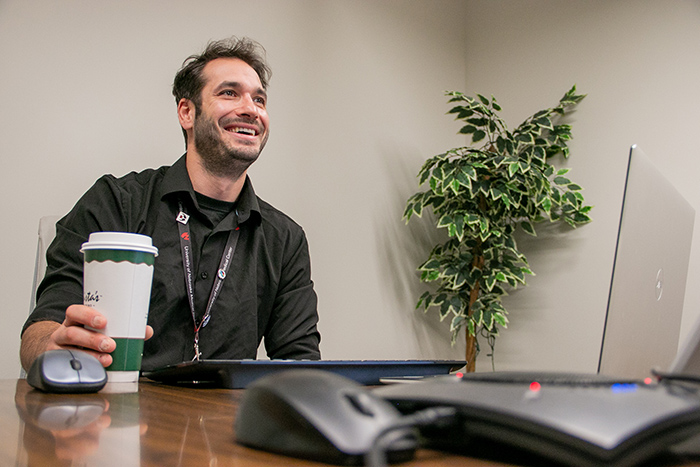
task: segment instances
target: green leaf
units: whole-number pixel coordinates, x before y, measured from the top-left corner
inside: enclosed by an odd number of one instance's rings
[[[496,282],[496,277],[494,276],[489,276],[484,279],[484,283],[487,290],[490,291],[493,289]]]
[[[505,193],[502,194],[501,198],[505,205],[506,209],[510,209],[510,208],[513,204],[513,203],[509,195]]]
[[[439,180],[437,178],[433,177],[431,177],[429,183],[430,189],[434,192],[439,192],[438,189]]]
[[[524,231],[530,235],[535,236],[537,235],[533,226],[529,221],[526,220],[520,223],[520,224]]]
[[[477,179],[477,173],[475,169],[470,165],[465,165],[461,167],[462,172],[470,179],[474,181],[478,180]],[[469,185],[471,186],[471,182]]]
[[[473,110],[464,108],[465,109],[460,112],[456,118],[456,119],[463,120],[471,116],[475,113]]]
[[[538,161],[544,161],[546,157],[546,152],[544,148],[540,146],[535,146],[533,149],[533,158],[537,160]]]
[[[480,226],[480,231],[483,233],[487,232],[489,228],[489,224],[488,219],[484,218],[480,218],[479,220]]]
[[[462,216],[457,215],[454,219],[455,232],[454,232],[453,236],[455,236],[461,241],[464,235],[464,217]]]
[[[424,207],[422,203],[415,203],[413,206],[413,211],[418,217],[422,217],[422,213],[423,207]]]
[[[494,187],[493,186],[490,190],[490,195],[491,199],[496,200],[500,199],[503,193],[498,188]]]
[[[451,181],[450,186],[452,189],[455,195],[458,195],[459,193],[460,183],[458,179],[457,178],[453,178]]]
[[[465,324],[466,318],[462,315],[458,315],[453,318],[451,323],[450,325],[450,329],[453,333],[458,331]]]
[[[419,270],[425,270],[423,271],[431,270],[435,270],[439,268],[440,266],[440,262],[438,259],[432,258],[427,261],[419,267]]]
[[[474,336],[475,334],[475,326],[474,321],[470,319],[471,320],[467,320],[467,331],[469,335]]]
[[[514,162],[508,165],[508,173],[511,178],[517,173],[520,167],[518,162]]]
[[[437,224],[437,228],[446,227],[452,223],[453,223],[453,217],[448,214],[444,214],[439,220]]]
[[[424,171],[422,172],[421,172],[419,180],[419,185],[423,185],[425,182],[430,176],[430,172],[428,171]]]
[[[468,123],[477,127],[484,127],[488,125],[489,121],[489,119],[482,117],[478,117],[480,118],[471,118],[467,120],[467,124]]]
[[[484,322],[484,311],[482,310],[476,310],[472,316],[472,319],[477,326],[481,326]]]
[[[551,210],[552,205],[552,201],[548,198],[544,198],[542,202],[542,209],[546,212],[550,212]]]
[[[466,125],[462,127],[459,132],[461,134],[471,134],[477,132],[477,128],[475,126],[471,125]]]
[[[478,142],[482,140],[486,137],[486,133],[484,131],[478,130],[479,131],[475,131],[472,136],[472,142],[474,143]]]
[[[451,302],[447,300],[441,303],[439,312],[441,321],[449,314],[451,306]]]
[[[552,198],[553,201],[558,204],[561,202],[561,194],[558,190],[554,190],[551,194]]]
[[[547,129],[552,130],[553,128],[551,120],[547,117],[539,117],[541,118],[533,119],[533,123],[539,127]]]
[[[592,219],[587,215],[583,213],[579,212],[578,212],[574,214],[573,221],[579,224],[584,224],[590,222],[591,222]]]
[[[464,304],[458,295],[456,295],[452,297],[451,302],[451,306],[452,312],[456,315],[460,315],[464,306]]]
[[[564,197],[568,203],[572,206],[577,206],[580,199],[581,198],[577,197],[575,193],[571,192],[565,192]]]
[[[435,295],[433,301],[433,305],[439,305],[443,303],[447,298],[447,294],[443,293],[439,293],[441,294]]]
[[[421,274],[421,281],[426,282],[432,282],[437,280],[441,277],[439,271],[427,271]]]
[[[407,223],[409,222],[411,218],[414,213],[414,205],[410,205],[405,208],[402,218]]]
[[[505,315],[501,313],[494,313],[493,316],[494,320],[501,326],[505,328],[507,327],[508,321]]]
[[[449,224],[448,227],[448,235],[451,237],[456,237],[457,235],[456,227],[455,224]]]
[[[460,168],[455,175],[455,180],[461,185],[467,188],[471,188],[471,180],[470,178],[463,168]],[[457,193],[457,190],[455,190],[455,193]]]
[[[506,141],[503,137],[499,135],[496,140],[496,143],[497,151],[502,154],[507,152],[507,148]]]

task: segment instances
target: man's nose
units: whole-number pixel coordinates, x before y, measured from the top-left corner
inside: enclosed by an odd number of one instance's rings
[[[258,118],[259,114],[259,108],[254,101],[252,97],[248,96],[244,96],[241,100],[239,104],[238,112],[239,114],[254,118]]]

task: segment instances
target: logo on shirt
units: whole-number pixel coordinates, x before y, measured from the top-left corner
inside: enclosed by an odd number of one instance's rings
[[[180,211],[176,218],[176,221],[184,225],[185,223],[186,225],[188,221],[190,216],[187,214],[181,211]]]
[[[183,238],[185,240],[189,241],[190,239],[189,234],[188,232],[184,232],[183,234],[182,232],[181,238]]]

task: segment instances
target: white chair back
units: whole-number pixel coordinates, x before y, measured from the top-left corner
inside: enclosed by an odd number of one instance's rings
[[[32,288],[31,291],[31,296],[29,310],[30,314],[36,305],[36,295],[37,289],[46,272],[46,250],[55,237],[56,231],[55,223],[59,220],[60,216],[45,216],[40,218],[38,229],[38,239]],[[25,379],[26,373],[23,368],[20,373],[20,377]]]
[[[38,287],[46,272],[46,250],[55,237],[56,231],[55,223],[59,220],[60,216],[45,216],[39,219],[38,234],[38,239],[34,273],[29,312],[33,310],[36,303],[36,292]]]

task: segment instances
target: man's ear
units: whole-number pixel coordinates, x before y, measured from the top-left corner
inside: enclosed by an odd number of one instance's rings
[[[187,131],[193,128],[196,109],[194,104],[190,99],[183,98],[178,102],[177,109],[178,118],[183,130]]]

